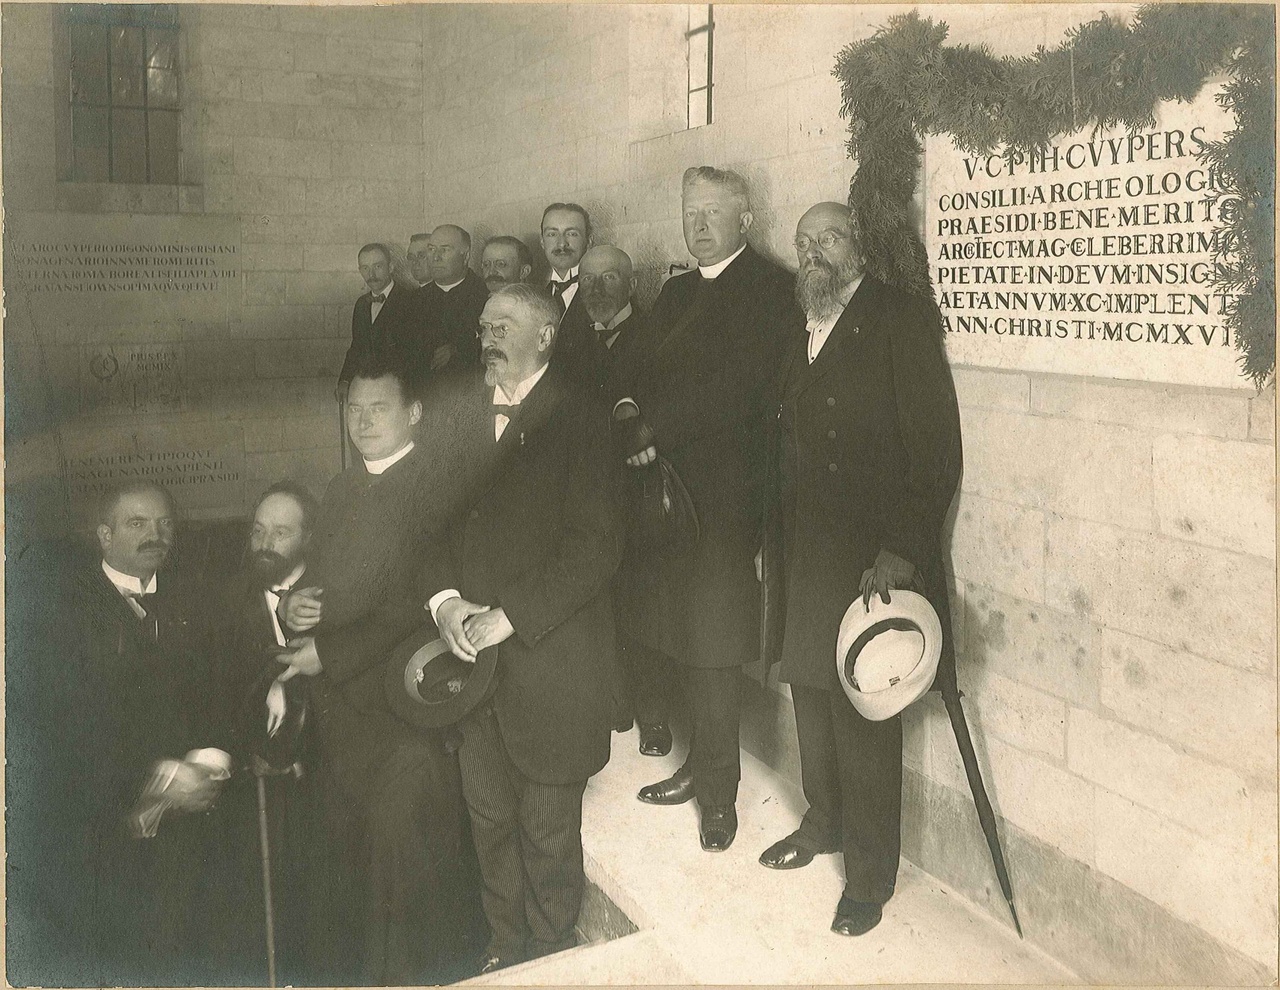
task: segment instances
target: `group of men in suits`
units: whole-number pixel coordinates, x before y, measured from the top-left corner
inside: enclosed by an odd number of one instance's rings
[[[357,302],[340,385],[349,436],[360,456],[316,503],[289,483],[273,487],[257,503],[245,572],[214,607],[140,605],[173,539],[172,503],[155,485],[127,487],[107,497],[98,531],[102,559],[51,597],[64,603],[67,663],[39,663],[18,696],[37,765],[15,767],[17,820],[39,822],[10,859],[10,890],[33,933],[80,932],[82,968],[126,927],[135,933],[199,915],[180,870],[233,810],[246,847],[254,793],[280,810],[271,835],[281,901],[281,965],[292,982],[422,983],[500,968],[572,945],[583,894],[582,803],[588,780],[608,762],[611,730],[638,720],[641,753],[667,755],[676,705],[688,711],[689,751],[678,771],[638,792],[652,806],[698,801],[701,848],[725,850],[736,838],[742,668],[760,659],[761,569],[782,575],[786,615],[779,679],[791,685],[808,811],[797,829],[761,854],[763,866],[794,870],[822,853],[843,852],[846,881],[831,927],[850,936],[873,928],[894,888],[898,858],[902,736],[899,718],[870,723],[845,700],[832,659],[841,615],[858,594],[921,587],[947,622],[940,533],[960,470],[959,418],[935,308],[869,276],[855,218],[843,204],[819,203],[798,221],[796,277],[753,250],[747,183],[735,173],[702,165],[682,176],[682,230],[698,269],[669,279],[647,317],[638,312],[632,259],[617,246],[596,243],[584,208],[555,202],[542,214],[541,241],[552,277],[532,286],[529,251],[516,237],[494,237],[481,249],[483,280],[467,268],[471,237],[452,224],[410,241],[410,264],[423,287],[394,284],[389,250],[368,244],[358,258],[369,293]],[[384,693],[383,666],[398,644],[427,627],[492,683],[455,725],[436,732],[399,720]],[[660,469],[677,473],[697,514],[697,541],[677,548],[645,546],[627,520],[632,494]],[[118,938],[125,963],[86,970],[90,982],[179,982],[199,940],[183,930],[159,954]],[[241,852],[220,854],[224,878],[205,884],[207,901],[232,918],[254,914],[225,895],[255,864]],[[124,867],[118,918],[73,894]],[[138,792],[168,810],[151,839],[127,838]],[[55,745],[69,710],[86,739],[70,753]],[[21,870],[52,856],[55,884],[39,884]],[[64,818],[94,840],[63,849]],[[30,773],[60,782],[46,794],[25,784]]]

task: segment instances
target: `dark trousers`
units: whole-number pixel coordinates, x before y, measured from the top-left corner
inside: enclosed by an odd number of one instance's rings
[[[487,705],[462,722],[463,743],[459,751],[463,787],[482,878],[482,904],[492,933],[486,955],[499,956],[508,962],[537,957],[572,947],[585,884],[581,832],[582,802],[586,781],[550,785],[529,779],[514,765],[504,745],[492,707]]]
[[[380,765],[364,796],[357,799],[323,780],[329,850],[325,869],[314,878],[313,904],[319,908],[311,933],[312,968],[326,982],[338,985],[418,985],[456,977],[461,958],[471,951],[474,888],[469,890],[459,768],[455,757],[445,754],[439,739],[426,736],[400,743]]]
[[[669,701],[670,687],[675,675],[673,660],[635,640],[619,636],[616,651],[621,677],[625,708],[636,721],[643,724],[652,724],[669,721]]]
[[[693,773],[694,792],[701,808],[735,804],[741,775],[739,730],[740,724],[740,668],[698,668],[686,667],[682,673],[691,722],[690,752],[682,769]]]
[[[810,807],[793,841],[815,851],[843,850],[846,876],[845,897],[862,902],[886,903],[893,894],[899,861],[902,769],[902,729],[900,715],[877,723],[861,717],[842,692],[792,685],[803,790]]]

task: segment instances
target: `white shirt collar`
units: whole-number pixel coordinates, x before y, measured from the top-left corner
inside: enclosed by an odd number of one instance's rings
[[[394,279],[379,292],[384,296],[384,302],[389,296],[395,285]],[[371,297],[378,295],[380,293],[375,293],[371,291],[370,293]]]
[[[300,562],[283,580],[265,591],[269,594],[273,595],[278,598],[281,593],[292,588],[302,575],[305,570],[305,562]]]
[[[719,276],[733,261],[737,259],[747,246],[745,243],[735,252],[727,258],[715,264],[708,266],[699,265],[698,268],[703,278],[712,280]]]
[[[632,315],[632,305],[629,300],[603,328],[605,332],[613,330]]]
[[[407,455],[414,448],[415,444],[412,440],[396,452],[384,458],[372,460],[364,459],[365,468],[370,474],[380,475]]]
[[[157,586],[157,578],[154,573],[144,587],[140,578],[120,572],[107,563],[104,558],[101,565],[103,571],[114,586],[122,595],[128,593],[137,595],[155,593]]]
[[[516,387],[514,394],[509,397],[499,384],[494,387],[493,398],[494,404],[519,405],[548,370],[549,364],[544,364],[541,368],[523,381]]]
[[[549,277],[548,282],[560,282],[577,277],[579,269],[579,265],[574,265],[563,278],[559,277],[553,267]]]
[[[437,288],[444,292],[448,292],[459,285],[464,281],[466,277],[464,273],[463,277],[454,282],[447,285],[436,283]]]

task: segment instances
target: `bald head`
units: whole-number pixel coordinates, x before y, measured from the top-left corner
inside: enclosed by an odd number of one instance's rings
[[[819,203],[810,208],[801,218],[800,225],[816,222],[852,225],[852,212],[848,206],[841,203],[828,201]]]
[[[471,245],[471,238],[467,231],[455,224],[443,224],[436,227],[429,236],[427,248],[429,269],[433,280],[437,285],[448,286],[460,281],[466,274]]]
[[[579,282],[586,311],[593,321],[607,325],[629,302],[637,284],[630,255],[613,245],[599,245],[589,249],[582,257],[579,267]]]

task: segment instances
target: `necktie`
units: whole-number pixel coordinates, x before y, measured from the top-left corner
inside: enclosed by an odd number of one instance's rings
[[[578,280],[577,275],[561,282],[554,279],[549,282],[552,298],[560,304],[562,315],[566,308],[563,297],[567,289],[571,286],[576,284]]]
[[[130,607],[140,619],[146,618],[148,614],[143,600],[151,596],[145,593],[130,591],[124,591],[122,593]]]

